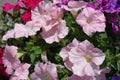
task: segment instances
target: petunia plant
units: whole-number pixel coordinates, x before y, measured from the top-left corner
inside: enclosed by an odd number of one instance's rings
[[[2,6],[2,10],[0,14],[0,71],[0,80],[119,80],[120,78],[120,20],[120,1],[118,0],[18,0],[16,4],[14,4],[7,2]]]

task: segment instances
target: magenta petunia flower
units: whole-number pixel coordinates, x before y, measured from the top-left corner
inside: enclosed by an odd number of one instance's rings
[[[76,19],[77,23],[81,26],[83,30],[88,36],[92,34],[92,33],[99,32],[104,32],[105,30],[106,25],[105,24],[105,16],[104,15],[101,11],[93,9],[94,8],[87,7],[85,8],[84,8],[82,12],[78,14],[78,15]]]
[[[98,9],[99,9],[104,12],[107,13],[117,13],[117,15],[120,11],[120,0],[94,0],[97,4],[98,2],[98,7],[97,5]]]
[[[94,76],[100,73],[97,72],[99,71],[99,67],[103,62],[105,58],[105,55],[104,54],[100,49],[96,48],[87,40],[84,41],[79,43],[75,38],[72,43],[71,43],[66,47],[61,50],[60,55],[62,57],[65,64],[66,65],[68,65],[65,67],[68,67],[73,73],[74,74],[79,76],[83,76],[85,75],[90,76]],[[69,62],[73,65],[70,65],[72,66],[66,64],[68,60],[69,60]]]
[[[5,68],[6,66],[6,71],[8,74],[12,74],[14,71],[15,70],[16,70],[18,66],[19,68],[20,62],[20,61],[17,57],[17,50],[18,48],[14,46],[6,46],[4,52],[4,54],[2,58],[4,65]]]
[[[34,8],[37,4],[38,6],[39,2],[43,1],[41,0],[23,0],[21,1],[25,3],[23,4],[25,4],[27,8]]]
[[[31,10],[29,8],[21,17],[22,19],[25,23],[29,21],[31,21]]]
[[[40,63],[36,64],[36,65],[34,69],[34,71],[36,72],[32,73],[31,78],[31,80],[57,80],[57,70],[56,65],[51,63],[47,63],[43,64],[44,63]]]
[[[15,7],[16,6],[10,3],[5,3],[2,8],[3,10],[3,11],[7,12]]]
[[[10,78],[10,80],[27,80],[29,72],[29,70],[28,70],[30,66],[30,64],[24,63],[26,64],[21,64],[15,71]]]
[[[5,71],[6,67],[5,69],[2,58],[4,53],[1,47],[0,49],[0,77],[8,77],[9,76],[7,72]]]

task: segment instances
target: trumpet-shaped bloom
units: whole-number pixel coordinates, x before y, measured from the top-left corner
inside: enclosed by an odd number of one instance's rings
[[[8,77],[8,75],[6,71],[5,70],[5,69],[2,59],[4,53],[1,47],[0,50],[0,77]]]
[[[46,42],[50,44],[54,42],[58,42],[68,34],[68,26],[67,28],[66,23],[63,19],[62,21],[63,14],[63,10],[60,8],[59,8],[55,5],[50,2],[46,2],[44,1],[40,3],[36,8],[32,10],[32,20],[37,20],[36,23],[37,21],[36,25],[39,26],[41,26],[42,30],[41,35]]]
[[[47,31],[43,29],[43,31],[42,31],[41,35],[42,35],[43,38],[47,43],[59,42],[63,38],[68,34],[68,28],[66,27],[66,22],[63,20],[61,22],[58,22],[58,23],[56,22],[55,25],[53,24],[52,28],[49,31]],[[46,26],[46,27],[49,27],[49,26]],[[57,23],[57,24],[56,24]]]
[[[29,8],[33,8],[37,5],[39,5],[37,4],[43,0],[22,0],[26,7]]]
[[[101,73],[95,76],[90,76],[84,75],[86,76],[79,76],[73,74],[71,77],[70,76],[68,80],[106,80],[106,78],[105,74],[108,73],[109,73],[110,69],[107,67],[108,68],[101,69],[99,73]]]
[[[92,76],[85,76],[81,77],[76,75],[72,75],[68,80],[96,80],[98,79],[94,79],[96,78]]]
[[[24,63],[26,64],[21,64],[15,71],[10,78],[10,80],[27,80],[29,72],[29,70],[28,70],[30,66],[30,64]]]
[[[50,2],[41,1],[43,2],[39,3],[39,5],[35,7],[32,11],[32,20],[40,18],[40,16],[45,16],[46,14],[47,17],[51,17],[51,19],[59,19],[60,17],[60,20],[63,16],[63,10],[62,9],[58,7],[54,4]]]
[[[108,67],[101,69],[99,73],[101,73],[99,75],[95,76],[96,80],[106,80],[106,75],[104,75],[110,72],[110,68]]]
[[[120,76],[114,75],[113,77],[112,75],[112,80],[120,80]]]
[[[47,64],[48,63],[42,64],[44,63],[39,63],[35,66],[34,71],[36,72],[32,73],[31,78],[31,80],[57,80],[57,72],[56,65],[51,63]]]
[[[15,5],[14,5],[10,3],[5,3],[2,8],[3,8],[3,11],[7,12],[12,9],[13,9]]]
[[[98,73],[99,69],[99,64],[100,66],[103,62],[105,58],[105,55],[104,54],[100,49],[96,48],[87,40],[84,41],[79,43],[75,38],[72,43],[71,43],[66,47],[61,50],[60,55],[63,59],[64,63],[68,66],[65,67],[68,67],[73,73],[74,74],[80,76],[85,76],[83,75],[91,76],[95,76],[95,75],[100,73]],[[69,63],[70,61],[72,65],[71,66],[66,64],[69,59]]]
[[[31,10],[29,8],[21,17],[22,19],[25,23],[29,21],[31,21]]]
[[[67,5],[62,5],[62,6],[65,10],[73,12],[77,12],[81,9],[85,7],[87,3],[84,1],[69,1]]]
[[[105,17],[103,13],[101,11],[93,9],[94,8],[87,7],[85,8],[84,8],[82,12],[78,14],[77,19],[76,18],[77,23],[81,26],[83,30],[88,36],[92,34],[92,33],[99,32],[104,32],[105,30],[105,26],[106,28],[105,23]]]
[[[8,74],[12,74],[14,70],[18,69],[16,68],[19,67],[20,63],[20,62],[19,58],[18,60],[16,53],[17,55],[17,50],[18,48],[14,46],[6,46],[5,49],[4,54],[2,59],[5,67],[6,67],[6,71]]]
[[[104,12],[109,13],[117,13],[117,15],[120,11],[120,0],[93,0],[98,3],[98,9],[99,9]]]
[[[24,26],[23,24],[17,24],[16,22],[14,29],[7,31],[7,33],[3,36],[2,40],[6,40],[10,38],[14,38],[27,37],[33,35],[35,35],[38,30],[39,32],[40,28],[40,27],[36,25],[36,21],[31,21],[27,22]]]

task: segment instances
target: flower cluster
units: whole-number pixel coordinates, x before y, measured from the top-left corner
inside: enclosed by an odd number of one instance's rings
[[[120,0],[86,0],[88,1],[80,0],[23,0],[18,0],[16,4],[6,3],[3,5],[2,10],[3,10],[0,15],[1,22],[0,27],[0,67],[0,79],[7,78],[10,80],[108,80],[110,79],[115,80],[119,80],[120,70],[120,36],[120,32],[119,28],[120,24],[119,18],[120,6]]]

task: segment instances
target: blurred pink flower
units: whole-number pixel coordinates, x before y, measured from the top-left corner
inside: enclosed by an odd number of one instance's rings
[[[50,43],[57,42],[58,42],[68,34],[68,28],[66,27],[66,23],[63,19],[61,22],[56,22],[54,26],[54,23],[52,27],[50,30],[46,31],[43,26],[43,30],[41,34],[41,35],[46,42],[52,44]],[[44,27],[48,27],[50,26],[46,26]],[[57,24],[56,25],[56,23],[57,23]]]
[[[29,8],[21,17],[22,19],[25,23],[29,21],[31,21],[31,10]]]
[[[3,11],[7,12],[12,9],[13,9],[15,5],[12,4],[7,2],[7,3],[4,4],[2,8],[3,10]]]
[[[69,1],[67,5],[62,5],[63,8],[68,11],[75,12],[77,13],[79,10],[85,7],[87,3],[86,2],[81,0],[82,1]]]
[[[34,20],[40,18],[40,16],[44,16],[51,17],[51,19],[53,19],[57,20],[62,18],[63,16],[63,10],[62,9],[58,7],[54,4],[50,2],[41,1],[43,2],[39,3],[40,4],[33,9],[32,9],[31,13],[32,11],[32,20]]]
[[[68,80],[96,80],[95,77],[91,76],[83,76],[81,77],[76,75],[72,75]]]
[[[39,5],[37,4],[43,0],[22,0],[28,9],[29,8],[33,8],[37,5]]]
[[[2,40],[6,40],[5,41],[10,38],[14,38],[14,30],[11,30],[7,31],[5,35],[4,34]]]
[[[105,56],[103,52],[99,49],[98,48],[94,48],[94,47],[90,42],[86,40],[82,42],[79,43],[75,38],[72,43],[71,43],[66,47],[61,50],[60,55],[63,59],[64,63],[68,66],[65,67],[68,67],[73,73],[74,74],[80,76],[85,76],[83,75],[92,76],[96,76],[94,75],[98,74],[99,68],[99,64],[100,66],[103,62],[105,58]],[[65,63],[69,63],[65,60],[69,61],[67,60],[68,58],[70,63],[71,62],[72,65],[70,66]]]
[[[6,66],[6,71],[8,74],[12,74],[15,69],[16,71],[17,66],[18,68],[20,64],[20,61],[17,57],[17,50],[18,48],[14,46],[6,46],[4,52],[3,59],[2,57],[5,68]]]
[[[8,2],[3,5],[2,8],[3,11],[8,12],[9,10],[13,10],[15,13],[18,9],[19,11],[23,6],[24,8],[24,3],[20,0],[18,0],[17,4],[12,4]]]
[[[43,64],[44,63],[40,63],[36,64],[36,65],[34,69],[34,71],[36,72],[32,73],[31,78],[31,80],[57,80],[57,72],[56,65],[51,63],[47,63]]]
[[[99,32],[104,32],[105,30],[105,26],[106,28],[105,23],[105,17],[103,13],[101,11],[93,9],[94,8],[87,7],[85,8],[84,8],[82,12],[78,14],[77,19],[76,18],[77,23],[81,26],[83,30],[88,36],[92,34],[92,33]]]
[[[7,31],[7,33],[3,36],[2,40],[6,40],[10,38],[14,38],[27,37],[33,35],[35,35],[37,31],[39,31],[41,27],[40,27],[36,25],[36,21],[30,21],[25,24],[26,25],[16,23],[14,29]]]
[[[107,68],[104,68],[99,71],[100,75],[95,76],[96,80],[106,80],[106,74],[110,72],[110,68],[109,67],[105,67]]]
[[[2,58],[4,53],[2,48],[0,48],[0,77],[9,77],[8,73],[5,71],[6,69],[4,66]]]
[[[10,80],[27,80],[29,72],[29,70],[28,70],[30,66],[30,64],[24,63],[26,64],[21,64],[15,71],[10,78]]]
[[[62,21],[63,14],[63,10],[55,5],[53,3],[49,2],[42,1],[36,8],[32,10],[32,20],[36,20],[36,24],[35,25],[42,27],[42,30],[41,35],[46,42],[50,44],[54,42],[58,42],[68,34],[68,26],[67,28],[66,23],[63,19]]]
[[[107,66],[106,68],[104,68],[100,70],[99,71],[100,74],[99,74],[95,76],[86,76],[88,75],[82,76],[75,75],[73,74],[70,78],[69,76],[68,80],[106,80],[106,78],[105,74],[110,72],[110,70]]]

